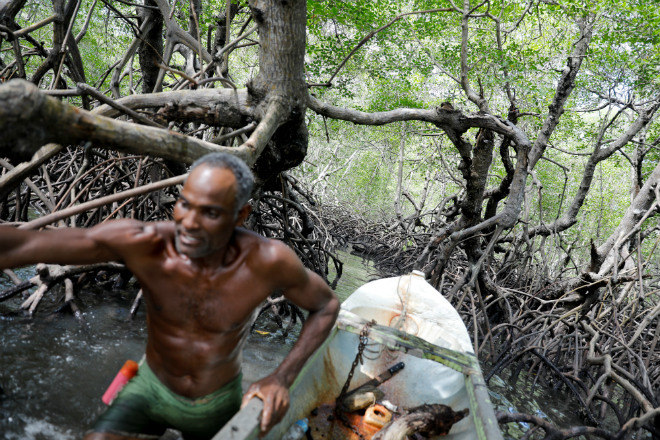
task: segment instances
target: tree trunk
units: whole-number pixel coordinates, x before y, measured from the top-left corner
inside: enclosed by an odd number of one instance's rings
[[[259,56],[259,71],[255,78],[248,84],[248,89],[253,100],[265,109],[268,103],[263,101],[267,97],[277,96],[286,99],[292,113],[291,119],[301,118],[306,108],[307,89],[304,77],[304,60],[306,36],[306,2],[302,0],[295,0],[284,2],[280,2],[265,0],[251,0],[249,4],[254,18],[258,25],[259,39],[261,48]]]
[[[14,18],[23,7],[27,0],[0,0],[0,23],[1,23],[7,26],[14,22]]]
[[[163,22],[162,15],[158,9],[136,7],[140,26],[149,19],[152,23],[150,30],[141,36],[141,41],[138,48],[139,61],[142,77],[142,93],[160,92],[162,87],[155,88],[160,68],[159,65],[162,61],[163,57],[163,42],[162,38]],[[156,7],[156,3],[152,0],[144,0],[144,5]]]
[[[263,180],[267,180],[277,175],[282,171],[298,165],[303,159],[307,151],[308,137],[307,127],[304,121],[308,93],[304,76],[304,59],[306,39],[306,2],[302,0],[279,2],[264,0],[251,0],[249,4],[258,27],[261,48],[259,58],[259,72],[247,85],[250,98],[248,102],[255,106],[257,117],[264,118],[269,107],[273,105],[280,105],[282,118],[276,123],[278,127],[274,133],[268,146],[256,163],[254,171]]]

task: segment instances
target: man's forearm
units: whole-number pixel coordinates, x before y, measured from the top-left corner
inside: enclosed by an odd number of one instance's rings
[[[26,230],[5,226],[0,226],[0,269],[19,267],[38,263],[61,264],[88,264],[112,260],[114,255],[109,251],[101,246],[87,235],[88,229],[64,228],[56,230],[38,231]]]
[[[23,246],[31,232],[21,230],[8,226],[0,226],[0,270],[17,267],[30,263],[21,261],[21,254],[20,250]]]
[[[287,387],[290,387],[305,363],[318,347],[324,342],[331,330],[336,320],[339,309],[339,300],[334,296],[325,306],[317,311],[311,312],[302,328],[300,335],[293,348],[273,374],[279,376]]]

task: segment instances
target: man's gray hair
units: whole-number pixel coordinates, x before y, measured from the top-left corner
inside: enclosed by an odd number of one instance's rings
[[[244,161],[237,157],[226,153],[218,152],[213,152],[205,155],[196,160],[192,165],[190,171],[200,166],[205,165],[210,167],[228,169],[233,173],[236,179],[237,190],[235,210],[236,214],[250,199],[254,183],[254,178],[250,168],[246,165]]]

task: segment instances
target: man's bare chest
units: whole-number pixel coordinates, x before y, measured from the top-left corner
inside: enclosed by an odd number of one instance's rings
[[[184,329],[216,333],[230,332],[245,326],[246,322],[252,317],[254,311],[269,294],[260,283],[249,280],[241,270],[211,275],[186,270],[179,267],[164,267],[165,270],[139,276],[145,295],[149,313],[153,319]]]

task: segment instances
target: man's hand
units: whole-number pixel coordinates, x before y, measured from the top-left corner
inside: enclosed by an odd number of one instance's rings
[[[264,403],[262,414],[260,427],[262,435],[266,433],[281,420],[286,413],[289,407],[289,394],[288,389],[280,378],[274,374],[266,377],[252,384],[243,396],[241,408],[247,405],[248,401],[255,397],[260,398]]]

